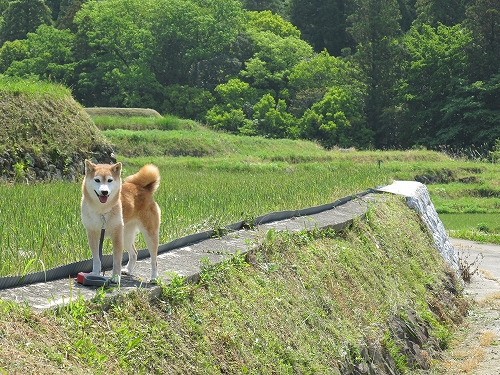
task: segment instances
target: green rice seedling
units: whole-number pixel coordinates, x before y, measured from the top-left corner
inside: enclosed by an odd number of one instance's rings
[[[155,197],[162,210],[162,220],[160,242],[164,243],[175,238],[204,230],[224,227],[228,224],[274,211],[296,209],[327,203],[342,197],[388,182],[388,176],[372,165],[345,162],[327,163],[307,163],[295,165],[291,169],[287,163],[246,164],[241,162],[203,160],[192,158],[173,159],[169,158],[144,158],[125,160],[123,176],[135,173],[142,164],[149,162],[157,164],[160,169],[162,181]],[[80,199],[81,189],[78,183],[60,183],[21,185],[0,184],[0,275],[15,275],[89,258],[90,254],[84,229],[80,219]],[[105,240],[104,253],[111,252],[110,242]],[[146,247],[141,238],[137,244],[139,248]]]
[[[222,225],[251,216],[255,217],[271,211],[298,209],[329,202],[387,181],[386,177],[375,169],[365,165],[340,165],[335,162],[313,165],[301,165],[292,170],[285,166],[271,164],[250,166],[245,166],[237,170],[233,164],[218,164],[203,168],[182,168],[171,166],[162,169],[162,186],[158,193],[158,199],[169,203],[163,210],[163,224],[175,223],[171,230],[181,234],[191,231],[193,226],[199,225],[209,218],[215,216]],[[188,226],[184,228],[178,225],[179,221],[188,219]],[[180,212],[175,207],[185,210]]]
[[[500,224],[498,220],[498,213],[443,213],[439,215],[444,225],[448,230],[453,231],[464,229],[472,230],[475,229],[481,230],[482,227],[483,232],[496,233],[500,234]]]
[[[29,185],[13,184],[0,184],[0,275],[22,274],[66,263],[76,258],[85,259],[88,255],[82,251],[85,240],[85,235],[79,220],[79,186],[76,184],[62,183]]]
[[[500,243],[500,225],[498,219],[498,213],[445,213],[439,215],[447,231],[449,236],[459,238],[486,243]]]

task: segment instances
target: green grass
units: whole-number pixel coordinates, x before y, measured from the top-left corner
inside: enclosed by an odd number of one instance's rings
[[[123,176],[135,173],[145,162],[154,162],[160,169],[161,183],[155,197],[162,210],[161,243],[192,233],[221,227],[230,223],[249,219],[273,211],[302,208],[330,202],[342,197],[388,182],[387,176],[373,165],[355,164],[345,161],[326,163],[307,163],[290,165],[286,163],[257,163],[253,164],[223,160],[202,160],[195,158],[144,158],[125,161]],[[40,270],[91,257],[84,229],[80,219],[80,206],[81,189],[79,184],[70,183],[28,185],[12,184],[0,184],[0,245],[4,251],[0,253],[0,275],[15,275],[30,271]],[[106,241],[105,253],[111,251],[110,244]],[[140,241],[137,246],[144,247],[144,243]]]
[[[157,129],[162,130],[197,129],[201,127],[196,122],[189,120],[184,120],[171,115],[165,115],[159,118],[155,117],[141,117],[137,116],[127,117],[103,116],[93,117],[93,120],[97,127],[102,130],[109,130],[122,129],[136,131]]]
[[[499,213],[469,213],[467,214],[453,213],[451,214],[441,214],[439,215],[445,227],[448,231],[449,236],[474,241],[486,243],[493,243],[500,244],[500,230]]]
[[[64,101],[69,96],[71,96],[71,91],[67,88],[61,85],[54,84],[38,80],[39,79],[19,79],[15,77],[2,76],[0,78],[0,96],[13,94],[18,95],[25,95],[31,99],[35,99],[42,95],[47,95]]]
[[[380,159],[382,169],[389,170],[394,174],[400,171],[408,172],[408,167],[400,163],[417,163],[431,165],[436,162],[447,163],[451,160],[445,155],[435,152],[423,150],[395,151],[386,152],[382,151],[345,151],[338,149],[327,151],[318,144],[310,141],[243,136],[236,136],[231,134],[215,132],[206,128],[183,129],[164,132],[154,129],[135,131],[128,129],[126,124],[115,129],[102,132],[113,145],[116,154],[126,157],[157,156],[201,156],[218,157],[233,160],[243,160],[249,163],[258,163],[262,161],[284,161],[290,163],[344,161],[377,165]]]
[[[93,303],[86,303],[77,297],[64,307],[38,314],[23,306],[0,301],[0,324],[3,340],[9,344],[0,346],[0,369],[5,373],[70,374],[122,374],[126,373],[149,374],[339,374],[339,364],[360,361],[359,346],[381,342],[397,361],[400,370],[409,373],[408,362],[397,348],[402,346],[385,325],[388,319],[395,316],[405,319],[405,308],[415,308],[421,319],[429,324],[432,337],[440,341],[450,329],[450,322],[442,319],[454,319],[443,304],[437,291],[442,290],[443,266],[441,258],[437,256],[430,236],[422,231],[418,217],[410,214],[402,198],[394,197],[385,204],[378,205],[369,211],[366,220],[356,220],[352,227],[341,235],[328,230],[296,233],[270,232],[264,244],[253,252],[253,260],[250,264],[240,255],[217,265],[203,264],[200,284],[189,284],[176,275],[158,298],[150,302],[141,290],[103,310],[101,306],[102,293],[98,293]],[[429,306],[439,310],[441,317],[433,313]]]
[[[499,213],[482,213],[464,214],[456,213],[448,214],[444,213],[439,215],[440,218],[447,229],[451,231],[464,230],[481,230],[485,232],[500,233],[500,228]]]
[[[82,228],[79,218],[79,205],[78,196],[81,190],[76,184],[64,183],[54,184],[22,185],[0,184],[0,242],[2,250],[0,254],[0,275],[21,274],[31,271],[49,268],[55,265],[68,263],[75,260],[74,251],[82,246]],[[79,257],[83,254],[76,251]]]
[[[103,132],[113,145],[116,152],[126,157],[155,156],[192,156],[201,157],[205,156],[226,158],[231,157],[231,161],[248,158],[250,163],[254,157],[257,163],[262,159],[273,161],[289,161],[293,162],[334,160],[333,154],[327,152],[317,144],[311,142],[287,140],[276,140],[259,137],[237,136],[224,133],[219,133],[203,128],[197,131],[187,130],[176,130],[166,132],[159,130],[136,131],[125,129],[108,130]]]

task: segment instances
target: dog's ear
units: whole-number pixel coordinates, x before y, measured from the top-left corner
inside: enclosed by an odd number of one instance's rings
[[[111,166],[113,174],[118,175],[120,175],[121,174],[122,164],[123,163],[119,162]]]
[[[87,159],[85,159],[85,172],[86,174],[94,171],[96,165],[89,160]]]

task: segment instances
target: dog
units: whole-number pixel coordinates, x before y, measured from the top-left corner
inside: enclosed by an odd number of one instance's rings
[[[153,194],[158,188],[160,181],[160,176],[158,168],[151,164],[144,165],[136,174],[127,177],[121,183],[122,162],[111,165],[105,164],[95,164],[85,159],[85,175],[82,186],[81,213],[82,222],[86,230],[90,249],[92,253],[93,265],[91,274],[99,276],[101,269],[101,261],[99,255],[99,246],[101,229],[105,227],[105,236],[112,239],[113,251],[113,266],[111,282],[119,284],[121,274],[132,275],[137,259],[137,251],[134,244],[137,232],[141,232],[149,249],[151,260],[151,281],[155,282],[158,276],[157,261],[161,212],[159,207],[153,198]],[[123,248],[129,253],[128,265],[121,269]]]

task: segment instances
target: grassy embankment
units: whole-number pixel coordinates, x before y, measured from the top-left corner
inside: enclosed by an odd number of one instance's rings
[[[0,163],[7,156],[17,161],[18,166],[16,170],[22,176],[25,165],[28,161],[24,158],[27,153],[36,158],[42,156],[47,157],[48,161],[56,164],[83,151],[88,150],[105,141],[83,108],[74,101],[69,90],[62,86],[36,81],[22,81],[0,76],[0,112],[1,116],[0,137]],[[6,167],[0,164],[0,168]]]
[[[175,276],[171,285],[164,288],[160,298],[151,303],[141,291],[102,311],[100,305],[102,294],[98,294],[93,303],[86,303],[79,299],[60,309],[39,314],[33,313],[28,307],[0,301],[0,321],[2,345],[0,349],[0,372],[50,374],[128,374],[339,374],[339,366],[361,361],[360,348],[378,342],[393,358],[400,373],[411,374],[408,358],[400,353],[401,343],[397,342],[386,323],[395,315],[405,320],[407,309],[415,309],[419,317],[432,327],[430,335],[442,349],[449,344],[453,322],[462,313],[443,304],[436,291],[442,290],[443,264],[433,247],[431,237],[422,231],[418,216],[406,206],[400,197],[392,197],[388,203],[374,207],[363,220],[357,220],[351,228],[341,235],[328,231],[292,234],[270,231],[265,244],[256,250],[250,263],[240,256],[216,266],[204,265],[199,285],[187,284]],[[427,348],[430,360],[432,349]]]

